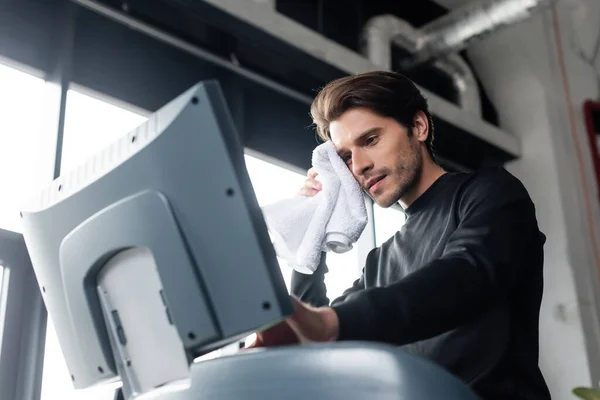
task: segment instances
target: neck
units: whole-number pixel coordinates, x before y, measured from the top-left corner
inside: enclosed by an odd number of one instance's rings
[[[407,208],[418,198],[440,177],[447,172],[428,157],[423,159],[423,163],[420,175],[417,179],[417,184],[400,199],[401,206],[405,209]]]

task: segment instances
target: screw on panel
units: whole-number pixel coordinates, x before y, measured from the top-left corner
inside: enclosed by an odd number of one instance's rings
[[[264,303],[263,301],[262,307],[264,310],[268,310],[272,307],[271,306],[270,302],[266,301]]]
[[[226,191],[226,195],[230,197],[234,195],[234,190],[232,188],[228,188]]]
[[[196,339],[196,335],[192,332],[189,332],[188,334],[188,338],[191,340],[195,340]]]
[[[100,366],[98,366],[98,370],[101,374],[102,373],[104,372],[102,367]]]
[[[194,104],[194,105],[198,104],[199,100],[197,96],[194,96],[191,100],[192,104]]]

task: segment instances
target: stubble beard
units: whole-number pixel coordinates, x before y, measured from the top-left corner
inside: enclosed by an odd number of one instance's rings
[[[417,186],[423,169],[423,159],[421,154],[419,151],[415,151],[413,160],[409,164],[405,163],[398,165],[395,169],[396,174],[400,179],[392,193],[378,205],[384,208],[387,208],[400,201],[403,197]]]

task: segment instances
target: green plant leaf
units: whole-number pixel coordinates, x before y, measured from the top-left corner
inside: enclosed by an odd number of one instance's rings
[[[590,388],[578,387],[574,389],[573,388],[573,393],[580,398],[586,400],[600,400],[600,392]]]

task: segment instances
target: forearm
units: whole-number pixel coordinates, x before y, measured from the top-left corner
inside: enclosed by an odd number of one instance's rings
[[[456,259],[446,259],[434,262],[400,281],[389,286],[365,290],[339,304],[332,306],[339,318],[339,338],[343,340],[366,340],[379,341],[401,345],[435,336],[464,323],[487,307],[494,301],[496,291],[494,284],[484,272],[475,265]]]

